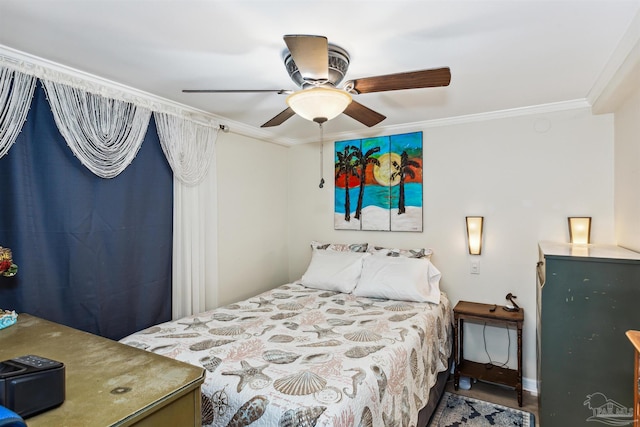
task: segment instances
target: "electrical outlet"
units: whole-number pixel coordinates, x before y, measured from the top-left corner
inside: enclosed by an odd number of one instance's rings
[[[473,260],[472,262],[471,260],[470,273],[473,274],[480,274],[479,261],[477,260]]]

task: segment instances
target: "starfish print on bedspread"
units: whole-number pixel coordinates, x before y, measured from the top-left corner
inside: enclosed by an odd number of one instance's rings
[[[264,388],[271,382],[271,378],[262,372],[269,364],[258,367],[252,367],[249,363],[244,360],[241,360],[242,370],[222,372],[222,375],[232,375],[239,376],[240,380],[237,387],[237,393],[241,392],[248,383],[253,388]]]
[[[197,317],[195,317],[193,321],[190,323],[186,323],[178,322],[178,323],[183,325],[187,325],[187,327],[183,330],[196,329],[208,329],[207,323],[211,321],[203,322]]]
[[[313,325],[313,326],[315,330],[311,331],[303,331],[306,332],[317,333],[318,335],[317,339],[323,339],[327,337],[338,336],[339,334],[333,331],[333,327],[323,328],[317,325]]]
[[[357,305],[352,307],[356,307],[361,308],[364,310],[368,310],[373,308],[377,308],[377,307],[374,302],[366,302],[358,300],[359,301],[355,301]]]

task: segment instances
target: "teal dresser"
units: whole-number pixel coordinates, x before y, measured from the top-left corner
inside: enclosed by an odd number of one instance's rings
[[[539,424],[544,427],[615,425],[633,425],[634,375],[634,351],[624,333],[630,329],[640,329],[640,254],[615,246],[588,245],[583,247],[541,241],[539,245],[537,308],[537,340],[539,408]]]

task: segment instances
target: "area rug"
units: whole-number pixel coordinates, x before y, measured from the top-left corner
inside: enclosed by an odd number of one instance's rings
[[[508,426],[513,427],[534,427],[535,425],[533,414],[520,410],[507,407],[476,399],[446,392],[445,392],[429,426],[432,427],[449,427],[472,426],[476,427],[493,426],[504,427]]]

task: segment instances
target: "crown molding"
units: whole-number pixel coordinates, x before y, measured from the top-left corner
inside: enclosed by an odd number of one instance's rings
[[[594,114],[601,114],[613,112],[624,100],[629,92],[636,87],[640,87],[640,11],[638,11],[633,20],[589,92],[587,96],[589,103],[593,106],[592,110]]]
[[[574,100],[501,110],[459,116],[416,122],[388,126],[369,129],[363,131],[334,133],[325,135],[325,140],[346,140],[379,136],[400,133],[412,132],[418,129],[458,125],[462,124],[539,114],[545,114],[569,110],[590,109],[592,105],[585,99],[578,99]],[[317,138],[310,138],[298,143],[306,143],[317,142]]]
[[[66,66],[50,61],[4,46],[0,44],[0,65],[44,80],[48,80],[67,85],[105,97],[133,103],[138,106],[151,110],[180,116],[207,126],[219,127],[222,118],[201,110],[191,107],[106,79]]]

